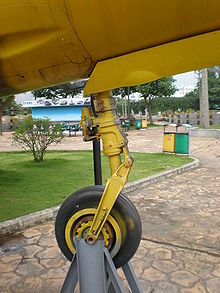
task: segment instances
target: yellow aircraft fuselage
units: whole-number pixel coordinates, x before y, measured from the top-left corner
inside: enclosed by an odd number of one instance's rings
[[[85,90],[86,95],[122,86],[126,86],[148,82],[169,75],[181,72],[220,64],[220,0],[101,0],[0,0],[0,96],[14,94],[37,88],[49,86],[91,76]]]

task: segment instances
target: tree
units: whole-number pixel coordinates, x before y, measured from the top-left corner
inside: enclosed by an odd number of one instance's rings
[[[210,109],[215,109],[215,107],[220,107],[220,66],[214,66],[216,67],[208,68],[208,92]],[[198,81],[194,91],[191,92],[186,94],[185,97],[190,97],[195,98],[199,100],[200,96],[201,87],[202,81],[201,75],[201,71],[199,71],[197,72],[198,76]]]
[[[124,87],[115,89],[114,88],[112,92],[114,96],[121,96],[122,115],[123,117],[127,118],[128,115],[129,117],[130,111],[130,107],[129,94],[137,91],[137,87],[135,86],[131,86],[133,87]],[[128,104],[127,106],[126,99],[126,95],[128,98]],[[123,99],[125,102],[125,108],[124,106]]]
[[[152,98],[157,97],[167,97],[172,95],[176,92],[176,88],[174,84],[175,81],[173,77],[166,77],[155,81],[141,85],[137,87],[137,91],[142,94],[140,95],[143,97],[148,110],[149,120],[150,118],[150,123],[153,123],[152,114]]]
[[[60,143],[64,137],[61,125],[55,125],[51,126],[51,123],[49,119],[35,119],[28,117],[20,124],[13,134],[12,138],[13,142],[21,146],[24,150],[29,152],[29,154],[33,155],[35,162],[42,162],[47,150],[48,146],[52,143],[56,143],[56,144]]]
[[[220,105],[220,73],[218,69],[218,67],[216,67],[208,69],[208,91],[210,107],[211,109],[215,109],[216,105],[219,109]]]
[[[77,81],[73,83],[68,83],[55,86],[47,88],[40,89],[36,90],[33,90],[32,93],[33,94],[35,98],[41,97],[45,97],[47,99],[55,99],[60,97],[62,98],[66,98],[70,95],[72,97],[73,97],[79,93],[82,92],[82,88],[84,87],[86,81],[84,80],[80,80],[82,81]]]
[[[14,100],[14,96],[10,96],[8,97],[4,97],[0,98],[0,135],[2,135],[2,120],[3,110],[10,105],[10,103]]]
[[[124,87],[115,89],[112,91],[114,97],[115,96],[121,96],[121,105],[122,109],[121,113],[122,111],[122,116],[125,117],[124,103],[124,99],[126,95],[126,87]]]

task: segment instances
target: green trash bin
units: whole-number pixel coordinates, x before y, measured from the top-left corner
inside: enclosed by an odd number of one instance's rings
[[[136,119],[136,129],[141,129],[141,119]]]
[[[175,153],[185,154],[189,154],[189,133],[176,133],[175,149]]]

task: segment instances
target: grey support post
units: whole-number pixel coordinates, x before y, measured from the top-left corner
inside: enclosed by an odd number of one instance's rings
[[[94,244],[87,244],[83,238],[75,240],[77,254],[73,258],[68,272],[62,288],[60,293],[73,293],[77,284],[77,281],[79,281],[79,285],[80,293],[126,293],[125,289],[115,267],[109,252],[104,245],[104,241],[99,240]],[[122,267],[122,268],[127,279],[129,285],[133,293],[143,293],[138,283],[138,281],[132,268],[129,263]]]
[[[74,255],[69,269],[66,277],[61,290],[61,293],[73,293],[77,284],[78,280],[77,268],[77,264],[76,255]]]
[[[92,245],[86,243],[83,239],[78,239],[76,248],[77,254],[78,275],[80,292],[85,293],[95,292],[98,293],[106,293],[107,282],[105,270],[104,255],[103,256],[104,242],[102,241],[97,241]]]

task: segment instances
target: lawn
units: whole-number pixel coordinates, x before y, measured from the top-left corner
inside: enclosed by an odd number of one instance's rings
[[[210,129],[220,129],[220,124],[216,124],[214,125],[210,125]],[[204,129],[204,127],[198,126],[199,128]]]
[[[63,202],[66,197],[76,190],[86,186],[93,185],[93,173],[92,152],[88,151],[77,151],[65,152],[48,152],[43,163],[36,163],[32,161],[32,158],[23,152],[0,152],[0,222],[6,220],[24,215],[33,212],[57,205]],[[193,161],[189,157],[165,154],[159,154],[133,153],[134,160],[134,165],[130,174],[129,181],[135,180],[173,168],[178,167],[184,164]],[[110,176],[107,158],[103,157],[102,160],[103,178],[103,182]]]

